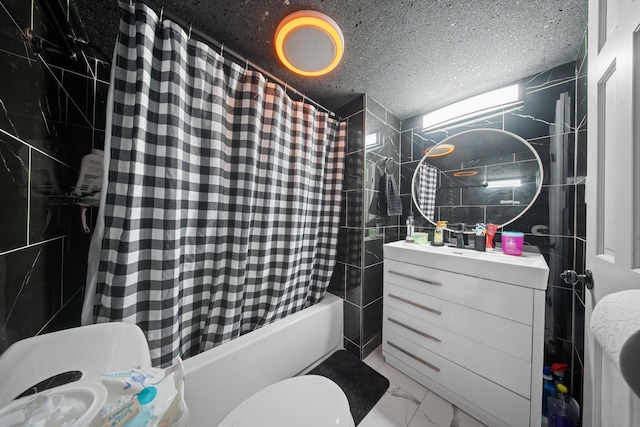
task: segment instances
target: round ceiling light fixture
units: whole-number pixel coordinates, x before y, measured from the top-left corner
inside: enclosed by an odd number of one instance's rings
[[[308,10],[301,10],[293,13],[284,18],[276,29],[275,38],[275,47],[278,58],[289,70],[304,76],[321,76],[333,70],[339,63],[344,53],[344,38],[341,30],[335,21],[326,15],[316,11]]]

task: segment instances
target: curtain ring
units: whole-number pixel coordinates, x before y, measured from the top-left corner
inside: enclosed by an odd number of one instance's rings
[[[220,54],[223,58],[224,56],[224,43],[221,43],[220,52]]]
[[[248,71],[249,66],[249,62],[248,58],[245,58],[245,71]]]
[[[134,13],[135,11],[135,5],[134,0],[129,0],[129,9],[130,13]]]
[[[188,33],[188,37],[189,41],[191,39],[192,31],[192,24],[190,24],[189,27]]]
[[[164,5],[163,7],[162,5],[160,13],[160,17],[159,19],[161,24],[163,20],[164,9]]]

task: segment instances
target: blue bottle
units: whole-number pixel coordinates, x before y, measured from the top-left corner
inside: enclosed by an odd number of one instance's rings
[[[543,390],[542,413],[543,416],[548,417],[548,397],[555,397],[557,394],[556,390],[556,386],[554,382],[551,369],[548,367],[544,367],[543,372]]]

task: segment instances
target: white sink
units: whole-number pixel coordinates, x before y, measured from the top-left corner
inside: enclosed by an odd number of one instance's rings
[[[79,327],[45,334],[16,342],[0,356],[0,404],[13,400],[25,391],[55,375],[77,371],[80,382],[106,372],[128,369],[136,366],[151,367],[151,361],[147,341],[141,329],[136,324],[113,322]]]

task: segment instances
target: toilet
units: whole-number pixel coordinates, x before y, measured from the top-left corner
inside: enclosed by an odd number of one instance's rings
[[[328,378],[316,375],[304,375],[280,381],[263,389],[247,399],[230,412],[219,425],[219,427],[284,427],[293,426],[318,427],[335,426],[356,427],[350,412],[348,400],[340,387]]]

